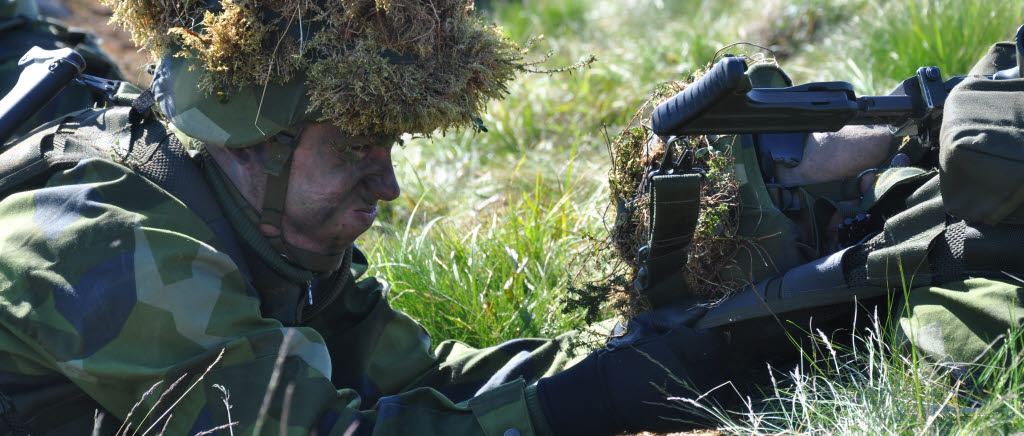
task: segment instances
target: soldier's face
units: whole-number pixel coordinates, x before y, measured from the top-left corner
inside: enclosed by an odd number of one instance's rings
[[[326,124],[313,124],[305,127],[293,155],[292,169],[286,198],[285,213],[282,223],[285,238],[291,245],[321,254],[333,254],[343,251],[361,234],[370,228],[377,214],[377,202],[394,200],[400,195],[400,189],[393,170],[391,153],[394,141],[380,138],[346,136],[339,128]]]

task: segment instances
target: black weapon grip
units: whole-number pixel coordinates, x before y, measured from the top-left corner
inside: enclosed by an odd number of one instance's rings
[[[672,135],[685,125],[695,119],[721,99],[731,93],[750,90],[750,84],[745,75],[747,64],[741,57],[726,57],[713,66],[708,72],[695,83],[687,87],[677,94],[655,108],[651,118],[651,125],[654,133],[660,136],[668,136]]]
[[[20,59],[19,64],[23,69],[15,86],[0,102],[0,145],[6,142],[17,129],[57,95],[69,83],[85,69],[86,64],[84,59],[80,54],[69,48],[50,50],[44,50],[38,47],[33,47]]]

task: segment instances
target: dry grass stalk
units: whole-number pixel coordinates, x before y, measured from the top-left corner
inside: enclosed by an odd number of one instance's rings
[[[285,334],[275,360],[275,364],[263,399],[254,425],[252,434],[257,436],[260,432],[267,416],[274,392],[275,392],[280,380],[281,371],[288,353],[293,337],[296,333],[294,329],[288,329],[287,333]]]
[[[225,406],[226,414],[229,425],[228,427],[230,436],[234,436],[233,427],[238,422],[233,422],[231,418],[231,414],[230,393],[227,388],[219,384],[215,384],[212,386],[222,392],[222,401]]]
[[[154,392],[156,388],[162,384],[164,380],[161,380],[152,385],[132,407],[121,426],[115,434],[115,435],[126,435],[131,427],[130,419],[138,406],[150,395]]]
[[[220,362],[224,355],[226,350],[222,349],[216,358],[207,368],[178,398],[175,402],[171,404],[163,414],[155,420],[147,430],[143,432],[143,436],[155,427],[159,422],[165,418],[169,421],[171,417],[170,414],[173,410],[191,391],[195,387],[204,380],[205,376]],[[180,377],[164,394],[174,389],[174,387],[181,379]],[[163,394],[158,401],[163,399]],[[157,407],[155,403],[154,408]]]

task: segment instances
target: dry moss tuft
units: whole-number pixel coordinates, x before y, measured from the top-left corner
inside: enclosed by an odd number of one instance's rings
[[[390,26],[378,27],[376,18],[354,19],[350,22],[364,24],[363,28],[334,29],[338,31],[355,32],[365,35],[350,46],[335,44],[325,38],[336,31],[321,32],[313,44],[320,60],[310,70],[311,96],[313,104],[328,119],[351,131],[366,131],[365,126],[381,126],[370,130],[386,130],[398,125],[397,132],[428,133],[439,128],[443,130],[472,125],[473,116],[483,112],[488,99],[500,98],[508,92],[505,86],[521,69],[525,52],[504,37],[499,27],[484,26],[468,13],[467,3],[461,1],[435,2],[429,11],[418,5],[395,1],[388,5],[387,14],[397,16]],[[397,64],[381,56],[382,52],[417,56],[415,64]],[[376,17],[386,14],[378,9],[367,13]],[[355,104],[336,104],[341,99]]]
[[[211,95],[227,87],[244,88],[283,84],[304,73],[312,112],[318,121],[334,123],[354,134],[424,133],[474,125],[474,116],[483,112],[487,101],[507,94],[506,83],[526,68],[525,51],[506,37],[500,27],[484,24],[473,13],[472,0],[207,0],[100,0],[115,9],[112,20],[121,23],[131,34],[134,41],[158,58],[171,49],[181,48],[176,55],[198,59],[204,67],[199,89]]]
[[[650,194],[646,192],[647,176],[657,166],[665,152],[666,144],[646,127],[651,113],[656,106],[684,89],[702,76],[708,67],[698,71],[686,80],[662,84],[637,110],[627,127],[609,144],[613,167],[609,173],[609,184],[615,220],[607,240],[601,242],[599,249],[612,248],[615,254],[612,265],[603,267],[602,280],[570,288],[569,310],[580,308],[587,310],[588,317],[596,320],[600,301],[611,306],[617,312],[627,317],[651,309],[632,282],[639,268],[636,258],[639,248],[647,244],[650,230]],[[735,256],[752,241],[738,234],[740,197],[731,150],[713,143],[705,136],[683,138],[673,143],[673,156],[680,156],[685,149],[695,153],[695,167],[705,170],[707,177],[701,189],[701,206],[697,225],[687,257],[686,276],[687,296],[708,299],[720,299],[747,285],[721,274],[732,264]],[[750,60],[757,63],[765,60]]]
[[[198,0],[100,0],[101,3],[111,7],[114,11],[109,22],[121,24],[129,33],[133,42],[141,48],[149,51],[158,55],[169,45],[174,41],[174,36],[169,33],[170,29],[175,27],[192,28],[193,22],[187,20],[188,17],[202,16],[205,4]]]

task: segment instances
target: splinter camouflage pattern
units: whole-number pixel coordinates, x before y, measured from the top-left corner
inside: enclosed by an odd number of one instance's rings
[[[1001,344],[1008,332],[1024,326],[1024,283],[975,278],[934,287],[915,289],[908,293],[899,320],[899,334],[932,361],[962,364],[976,363],[989,351]]]
[[[265,433],[276,434],[285,418],[289,434],[500,434],[513,427],[523,435],[547,433],[534,391],[525,386],[568,365],[566,334],[554,340],[523,339],[479,351],[450,340],[431,351],[431,338],[418,323],[387,306],[382,283],[371,278],[349,284],[336,300],[306,326],[293,326],[260,314],[275,310],[261,306],[261,297],[248,292],[241,273],[203,222],[180,202],[127,167],[101,159],[91,159],[54,174],[43,188],[12,194],[0,202],[0,332],[0,385],[23,419],[38,434],[82,433],[92,427],[94,409],[106,410],[105,429],[112,433],[123,420],[137,427],[165,389],[185,373],[185,379],[162,401],[145,426],[168,407],[224,351],[223,359],[172,410],[167,434],[191,434],[237,420],[236,434],[251,433],[282,347],[286,354],[263,428]],[[356,253],[352,269],[356,277],[365,271],[361,254]],[[128,418],[129,411],[157,383],[161,383]],[[219,387],[230,393],[230,420]],[[289,408],[284,408],[286,387],[294,386]]]
[[[155,417],[184,395],[172,411],[167,434],[191,434],[237,420],[239,435],[252,432],[280,350],[287,352],[263,429],[275,434],[286,417],[289,434],[349,434],[502,434],[513,427],[523,435],[548,433],[533,392],[526,385],[568,366],[567,335],[554,340],[525,339],[478,351],[449,340],[430,352],[430,338],[420,325],[386,305],[382,283],[372,278],[353,283],[307,326],[295,326],[261,315],[276,308],[261,307],[261,297],[248,292],[238,269],[203,222],[176,199],[123,165],[93,158],[52,176],[43,188],[12,194],[0,203],[0,353],[0,384],[26,423],[38,434],[59,434],[91,428],[95,408],[109,412],[106,429],[111,432],[125,419],[136,427],[166,388],[185,373],[186,377],[156,408]],[[914,343],[937,358],[971,360],[1024,314],[1015,304],[1024,296],[1020,287],[989,280],[973,279],[939,288],[914,289],[909,294],[911,315],[903,320],[904,331],[913,333]],[[183,395],[184,389],[212,364],[222,349],[225,355],[195,388]],[[358,253],[351,269],[357,277],[366,270]],[[284,411],[286,386],[294,386],[289,407]],[[221,386],[228,391],[231,417],[223,402]],[[162,383],[149,397],[144,394],[158,382]],[[127,413],[145,396],[133,415]]]

